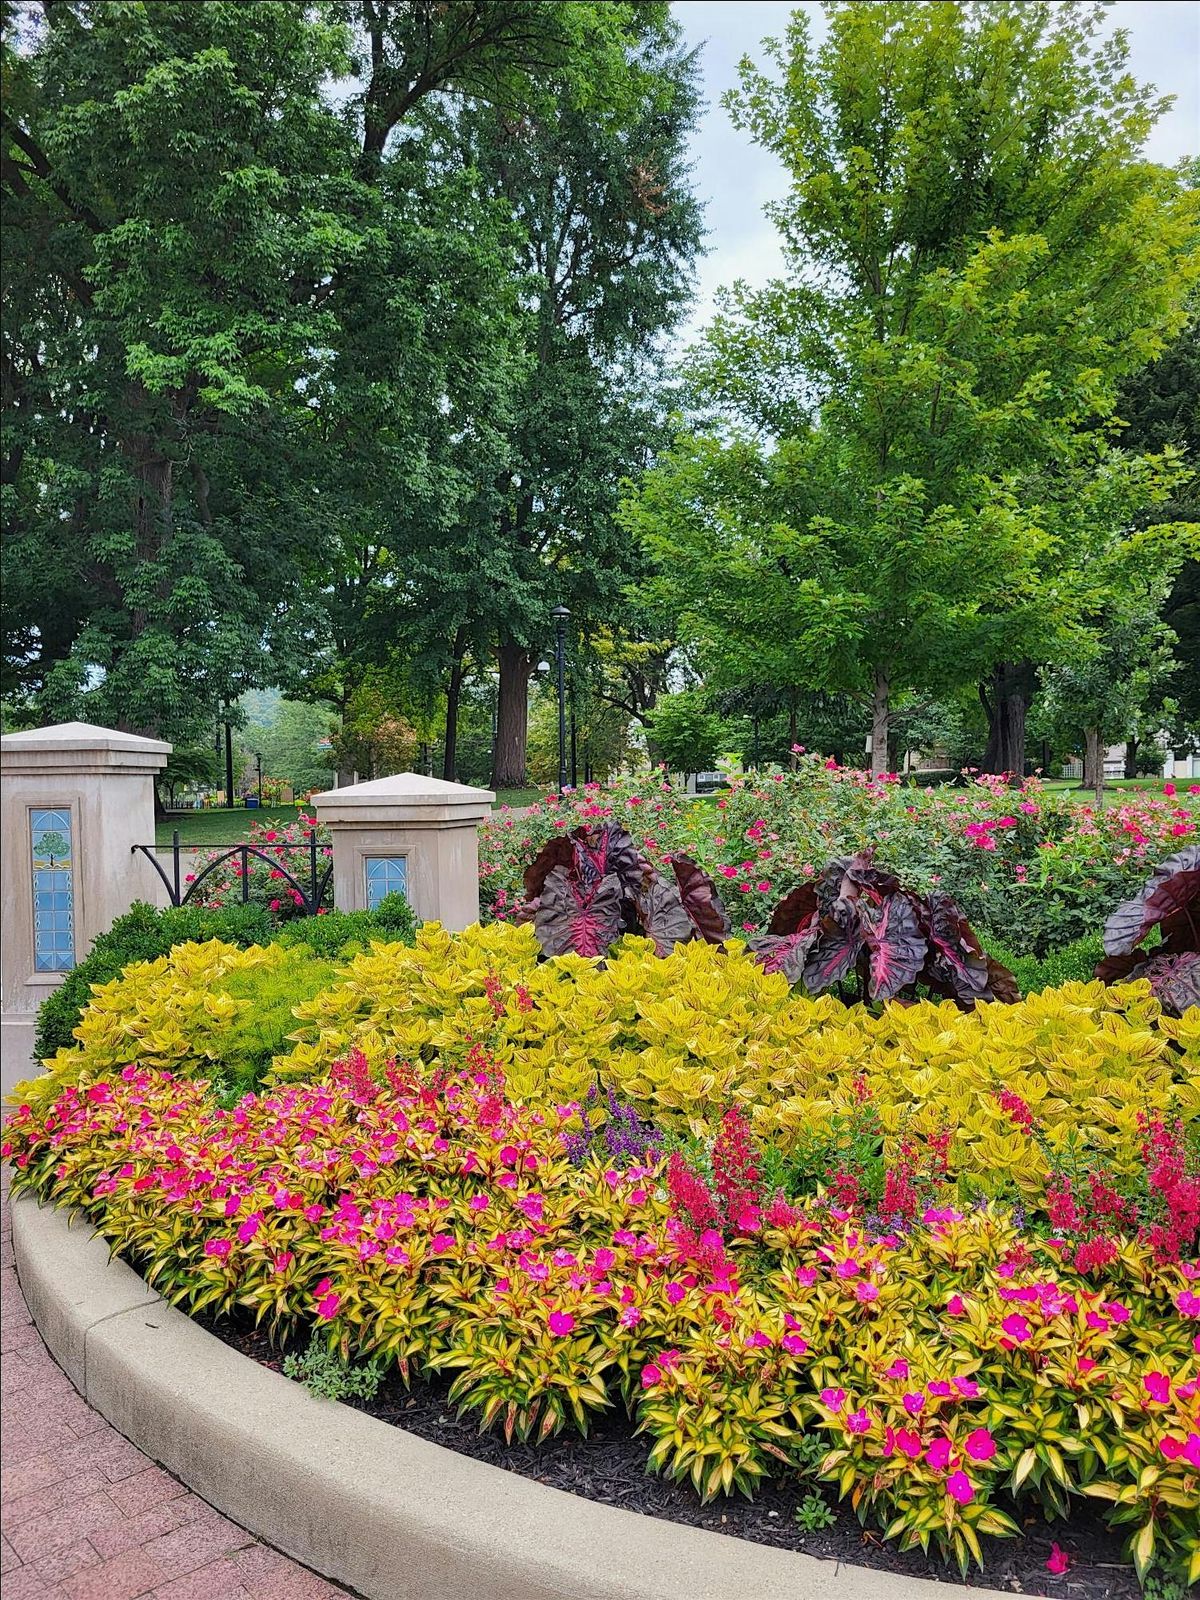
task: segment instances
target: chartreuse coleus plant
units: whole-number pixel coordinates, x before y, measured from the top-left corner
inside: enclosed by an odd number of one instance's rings
[[[293,1008],[300,1001],[319,992],[334,979],[338,967],[303,947],[274,944],[242,948],[213,939],[176,945],[168,955],[129,965],[118,979],[93,986],[92,997],[74,1031],[78,1046],[59,1050],[45,1061],[47,1072],[17,1086],[17,1099],[34,1107],[48,1107],[67,1084],[93,1080],[132,1062],[209,1075],[217,1071],[254,1080],[269,1066],[275,1052],[286,1047],[295,1024]]]
[[[526,1102],[566,1103],[613,1091],[645,1121],[678,1136],[711,1137],[729,1103],[744,1104],[756,1134],[789,1159],[825,1139],[867,1100],[880,1126],[882,1156],[894,1154],[901,1140],[927,1142],[948,1126],[959,1130],[948,1155],[950,1177],[978,1194],[1035,1196],[1069,1150],[1101,1154],[1119,1179],[1137,1168],[1140,1146],[1139,1112],[1168,1121],[1200,1119],[1200,1010],[1170,1018],[1143,982],[1114,990],[1097,983],[1064,985],[1010,1006],[984,1003],[968,1014],[947,1003],[888,1004],[877,1014],[826,995],[814,1000],[795,992],[781,974],[764,973],[742,948],[692,941],[657,959],[645,941],[627,937],[602,962],[572,955],[541,961],[534,929],[497,924],[454,935],[427,923],[412,945],[378,943],[337,968],[275,949],[239,951],[213,943],[181,947],[160,962],[140,964],[100,991],[81,1021],[79,1046],[54,1058],[51,1074],[20,1087],[19,1096],[41,1110],[70,1082],[86,1084],[138,1062],[190,1074],[225,1074],[230,1050],[268,1049],[263,1068],[279,1084],[319,1076],[354,1049],[379,1071],[392,1058],[459,1068],[469,1041],[481,1042],[503,1067],[510,1094]],[[1004,1095],[1020,1097],[1038,1126],[1036,1139],[1006,1110]],[[257,1036],[269,1019],[275,1027],[274,1045]]]
[[[1127,1533],[1139,1570],[1155,1561],[1193,1580],[1200,1575],[1200,1267],[1129,1230],[1101,1269],[1077,1271],[1069,1243],[998,1205],[961,1209],[950,1184],[902,1222],[872,1221],[817,1194],[795,1204],[763,1189],[764,1154],[742,1106],[727,1109],[704,1161],[650,1154],[622,1164],[597,1147],[572,1160],[580,1108],[569,1102],[516,1100],[501,1065],[475,1044],[459,1068],[371,1068],[359,1054],[313,1080],[276,1086],[223,1111],[199,1081],[130,1065],[113,1079],[66,1087],[48,1110],[16,1112],[2,1146],[19,1188],[82,1210],[167,1298],[191,1310],[248,1312],[279,1336],[304,1340],[313,1328],[340,1358],[448,1374],[455,1403],[509,1436],[537,1440],[619,1403],[633,1409],[654,1469],[691,1482],[703,1498],[744,1489],[819,1455],[819,1474],[867,1520],[904,1545],[935,1546],[965,1570],[986,1537],[1012,1534],[1027,1503],[1068,1514],[1088,1496]],[[1026,1048],[1047,1023],[1044,1016],[1027,1023]],[[944,1148],[947,1175],[959,1129]]]

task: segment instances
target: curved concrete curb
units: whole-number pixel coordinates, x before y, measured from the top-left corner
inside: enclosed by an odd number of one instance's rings
[[[999,1592],[845,1566],[592,1503],[437,1446],[345,1406],[316,1399],[299,1386],[235,1351],[163,1301],[128,1266],[113,1260],[85,1221],[23,1195],[12,1203],[12,1234],[18,1274],[32,1316],[52,1353],[90,1404],[129,1440],[238,1524],[311,1568],[373,1600],[833,1600],[1000,1600]]]

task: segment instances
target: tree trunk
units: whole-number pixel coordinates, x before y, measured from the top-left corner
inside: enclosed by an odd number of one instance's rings
[[[980,699],[988,719],[989,734],[981,769],[987,773],[1008,775],[1018,780],[1024,777],[1026,715],[1035,684],[1032,664],[1028,662],[997,663],[987,683],[979,687]]]
[[[873,692],[871,736],[871,760],[870,773],[872,778],[881,778],[888,770],[890,723],[890,680],[886,669],[876,669]]]
[[[1085,728],[1084,786],[1093,788],[1097,810],[1103,806],[1104,790],[1104,749],[1099,728]]]
[[[1124,761],[1124,775],[1126,779],[1135,779],[1138,775],[1137,762],[1139,747],[1139,741],[1135,738],[1131,737],[1126,741]]]
[[[527,649],[511,641],[502,642],[498,650],[499,680],[496,733],[491,784],[493,789],[522,788],[526,781],[528,714],[528,689],[534,658]]]
[[[443,779],[447,781],[457,781],[457,742],[458,722],[464,673],[465,631],[461,626],[456,633],[452,648],[450,679],[447,694],[443,764]]]

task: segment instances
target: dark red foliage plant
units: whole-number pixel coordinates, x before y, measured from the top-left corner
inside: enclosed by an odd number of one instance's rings
[[[602,956],[625,933],[651,938],[660,957],[678,945],[697,939],[720,945],[730,932],[730,921],[712,880],[691,858],[681,855],[670,861],[670,875],[659,871],[639,853],[630,834],[612,822],[593,827],[584,825],[548,841],[523,875],[527,901],[518,919],[532,920],[544,955]]]
[[[1118,906],[1110,915],[1104,929],[1105,958],[1096,967],[1096,976],[1109,985],[1146,977],[1163,1007],[1177,1014],[1200,1003],[1200,843],[1183,850],[1159,864],[1138,895]],[[1156,928],[1162,941],[1151,949],[1138,948]]]
[[[1010,972],[987,955],[956,902],[948,894],[921,895],[903,886],[896,874],[875,864],[871,850],[829,862],[819,877],[794,889],[777,907],[766,935],[750,940],[750,948],[766,971],[778,971],[816,995],[837,986],[841,993],[875,1001],[915,997],[919,988],[970,1009],[978,1000],[1016,1001],[1020,994]]]

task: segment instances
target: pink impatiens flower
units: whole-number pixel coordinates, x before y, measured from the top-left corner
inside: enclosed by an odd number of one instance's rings
[[[996,1446],[993,1438],[988,1429],[981,1427],[973,1431],[965,1441],[965,1451],[974,1460],[978,1462],[987,1462],[996,1454]]]
[[[846,1402],[847,1396],[846,1391],[839,1387],[825,1387],[820,1392],[820,1402],[833,1411],[840,1411]]]
[[[642,1367],[641,1376],[641,1384],[643,1388],[648,1388],[660,1382],[662,1377],[661,1369],[653,1363],[648,1363]]]
[[[868,1432],[871,1426],[871,1419],[869,1414],[864,1408],[849,1413],[846,1419],[846,1426],[849,1431],[856,1434],[860,1434]]]
[[[974,1498],[974,1489],[965,1473],[960,1470],[951,1474],[946,1481],[946,1491],[960,1505],[967,1505]]]
[[[575,1327],[575,1318],[567,1313],[557,1311],[550,1314],[548,1320],[549,1331],[556,1336],[564,1336],[570,1333]]]
[[[1168,1404],[1170,1400],[1171,1386],[1169,1378],[1161,1372],[1153,1371],[1145,1375],[1143,1380],[1144,1386],[1153,1402],[1162,1405]]]
[[[1051,1548],[1051,1554],[1045,1564],[1047,1570],[1054,1575],[1061,1575],[1066,1573],[1070,1565],[1071,1558],[1066,1551],[1054,1541]]]
[[[1019,1343],[1024,1342],[1031,1337],[1032,1330],[1027,1320],[1019,1314],[1010,1314],[999,1324],[1007,1336]]]
[[[926,1462],[933,1469],[937,1471],[945,1471],[949,1464],[951,1451],[950,1440],[943,1436],[933,1441],[926,1452]]]

